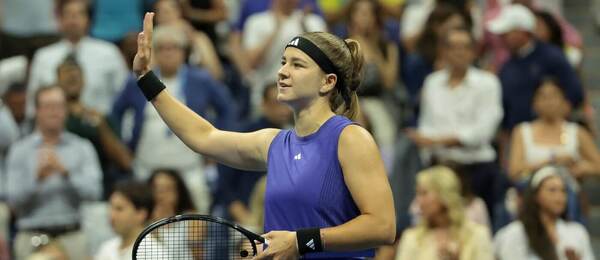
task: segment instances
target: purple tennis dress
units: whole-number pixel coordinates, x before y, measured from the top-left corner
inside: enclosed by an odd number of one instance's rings
[[[314,133],[300,138],[293,130],[282,130],[273,140],[268,151],[268,169],[265,199],[265,232],[277,230],[285,230],[292,231],[304,228],[318,227],[320,228],[338,226],[358,216],[360,212],[353,200],[344,180],[343,173],[338,158],[338,142],[342,130],[353,122],[342,116],[334,116],[329,119]],[[310,253],[305,255],[304,259],[357,259],[374,256],[374,249],[350,252],[330,252]]]

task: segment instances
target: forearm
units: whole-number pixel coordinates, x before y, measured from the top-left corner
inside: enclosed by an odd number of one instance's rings
[[[396,82],[396,78],[397,70],[396,66],[388,63],[389,62],[383,62],[379,64],[378,63],[380,71],[380,75],[382,79],[382,84],[384,88],[384,89],[391,90],[394,88]]]
[[[131,170],[133,158],[131,153],[127,147],[122,143],[118,139],[114,134],[106,122],[107,121],[103,121],[99,126],[99,138],[103,149],[108,156],[112,161],[116,162],[119,168],[123,170],[129,171]]]
[[[228,39],[228,43],[230,51],[230,55],[229,56],[241,75],[247,75],[251,70],[250,66],[247,61],[246,56],[242,48],[241,41],[241,33],[237,32],[232,32]]]
[[[201,57],[200,64],[206,68],[215,79],[219,80],[223,80],[223,71],[222,66],[216,54],[216,50],[213,47],[212,42],[207,38],[203,40],[202,36],[196,35],[193,40],[195,50],[200,54]]]
[[[371,214],[363,214],[348,222],[335,227],[321,229],[321,235],[324,251],[353,251],[378,247],[385,244],[390,245],[394,243],[396,227],[393,220],[387,220]]]

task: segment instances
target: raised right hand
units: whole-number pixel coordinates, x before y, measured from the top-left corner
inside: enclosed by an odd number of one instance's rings
[[[132,68],[138,79],[149,71],[151,70],[151,64],[152,44],[153,22],[154,12],[149,12],[145,14],[143,25],[143,32],[139,33],[137,41],[138,43],[138,47],[136,55],[135,55]]]

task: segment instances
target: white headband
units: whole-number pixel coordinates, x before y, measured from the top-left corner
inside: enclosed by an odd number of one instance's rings
[[[538,187],[544,179],[554,176],[556,176],[561,177],[558,172],[558,171],[555,167],[551,166],[545,166],[536,172],[533,176],[531,182],[531,187],[534,189]]]

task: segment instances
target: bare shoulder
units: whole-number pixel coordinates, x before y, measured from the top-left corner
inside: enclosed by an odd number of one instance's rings
[[[342,148],[348,147],[348,145],[354,146],[355,145],[362,145],[372,143],[374,146],[375,142],[372,136],[366,129],[361,126],[354,124],[349,125],[343,129],[339,139],[339,147]]]
[[[372,159],[375,156],[379,157],[379,151],[376,144],[374,139],[368,131],[362,127],[358,125],[349,125],[343,129],[339,139],[338,148],[338,155],[342,163],[347,160],[361,159],[368,158]]]
[[[252,138],[255,142],[260,142],[260,145],[259,143],[261,157],[266,161],[268,154],[269,148],[273,140],[281,130],[282,129],[270,128],[266,128],[254,132],[251,137],[250,135],[249,137],[251,142],[252,142]]]
[[[266,129],[262,129],[255,132],[255,134],[260,136],[263,141],[264,139],[266,143],[270,144],[275,137],[281,130],[282,129],[272,128],[264,128]]]
[[[584,127],[580,125],[577,125],[577,134],[578,138],[584,140],[589,141],[587,140],[592,140],[594,139],[589,130]]]

